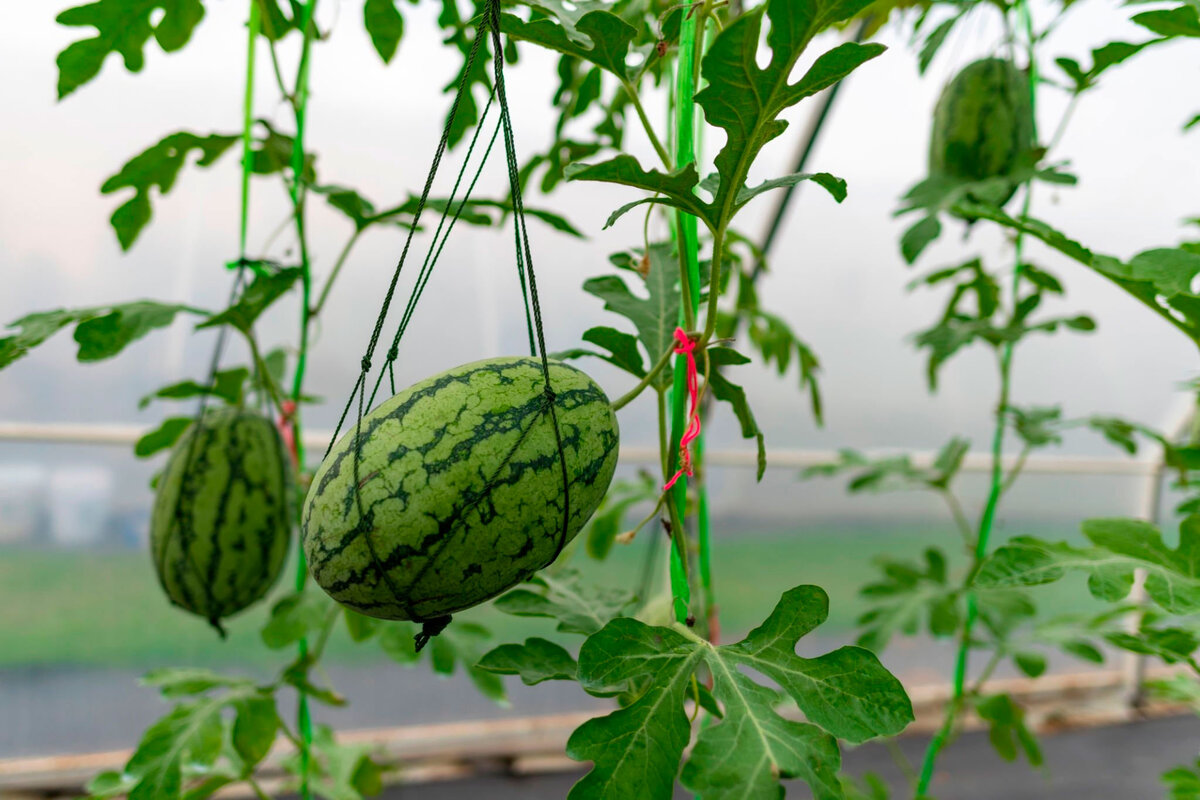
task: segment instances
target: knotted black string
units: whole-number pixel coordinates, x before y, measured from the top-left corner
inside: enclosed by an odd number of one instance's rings
[[[461,74],[457,89],[420,196],[406,240],[388,286],[365,353],[360,363],[361,369],[324,455],[328,457],[353,407],[356,412],[353,466],[354,492],[361,525],[365,515],[359,490],[363,416],[374,403],[386,372],[392,394],[396,393],[393,364],[398,358],[400,344],[450,234],[465,209],[498,137],[502,132],[510,190],[517,270],[523,301],[531,356],[539,359],[544,380],[543,409],[551,418],[558,452],[564,500],[563,519],[554,559],[560,554],[566,542],[570,519],[569,481],[562,435],[558,424],[538,294],[527,230],[510,112],[505,91],[503,49],[500,34],[500,0],[485,0],[486,6],[478,18],[475,34]],[[374,356],[419,224],[452,133],[463,98],[470,90],[470,79],[482,44],[490,38],[493,57],[493,80],[486,104],[476,126],[447,202],[442,208],[440,218],[389,347],[385,362],[368,394],[367,387]],[[423,624],[415,639],[417,652],[450,623],[449,615],[425,620],[414,613],[409,599],[397,590],[381,563],[368,531],[362,531],[377,574],[412,620]],[[499,118],[461,199],[457,198],[493,105],[499,107]],[[523,433],[512,452],[526,439]]]

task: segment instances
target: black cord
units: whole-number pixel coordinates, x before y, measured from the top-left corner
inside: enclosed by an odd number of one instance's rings
[[[365,537],[376,573],[411,619],[423,625],[415,638],[417,651],[449,624],[449,616],[421,620],[413,611],[410,599],[399,592],[384,569],[372,542],[360,492],[360,471],[363,417],[374,403],[386,372],[394,395],[394,366],[401,342],[453,228],[463,214],[499,134],[503,133],[505,156],[511,195],[516,263],[525,314],[531,356],[539,359],[544,380],[543,411],[549,414],[558,451],[564,501],[563,519],[554,558],[558,557],[566,543],[570,520],[569,479],[563,438],[558,423],[538,293],[525,216],[511,118],[505,90],[503,70],[504,55],[500,34],[500,0],[486,0],[486,10],[480,15],[473,40],[462,71],[457,90],[414,213],[412,223],[380,309],[356,381],[325,452],[328,458],[352,409],[357,405],[353,460],[354,491],[359,517],[357,532]],[[416,233],[463,100],[470,90],[468,77],[472,74],[480,49],[489,34],[493,51],[494,83],[439,221],[388,349],[385,363],[368,395],[367,387],[373,358]],[[499,119],[462,199],[455,202],[493,103],[499,107]]]

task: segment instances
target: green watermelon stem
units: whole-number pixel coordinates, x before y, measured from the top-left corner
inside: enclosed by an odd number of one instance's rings
[[[658,376],[671,361],[674,351],[673,346],[665,350],[658,360],[642,379],[632,389],[612,403],[611,406],[614,411],[619,411],[639,396]]]
[[[973,547],[967,543],[972,561],[966,582],[966,614],[959,632],[951,699],[947,705],[943,722],[927,746],[915,792],[918,798],[927,795],[934,773],[938,756],[950,739],[958,718],[966,707],[968,695],[977,696],[995,664],[990,663],[979,680],[968,690],[967,679],[973,628],[979,617],[978,599],[971,587],[973,577],[986,557],[999,503],[1024,462],[1020,460],[1006,481],[1003,463],[1005,434],[1010,403],[1014,342],[1007,339],[998,351],[999,395],[994,411],[994,424],[991,451],[990,486]],[[1036,58],[1036,42],[1031,15],[1026,0],[1017,0],[1015,7],[1025,35],[1029,100],[1032,122],[1032,140],[1037,141],[1036,102],[1039,79]],[[1017,234],[1014,247],[1013,279],[1010,288],[1010,301],[1016,307],[1023,271],[1023,248],[1025,232],[1021,230]],[[1031,207],[1032,178],[1024,180],[1021,218],[1027,218]],[[1061,122],[1055,138],[1061,136],[1063,126]],[[1063,121],[1069,117],[1069,108]]]

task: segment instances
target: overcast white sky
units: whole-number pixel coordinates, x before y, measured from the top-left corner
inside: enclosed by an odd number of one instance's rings
[[[55,54],[76,35],[52,21],[61,3],[8,3],[0,37],[0,74],[15,76],[4,82],[0,142],[0,323],[32,310],[101,303],[139,296],[217,307],[228,288],[221,264],[236,255],[237,156],[209,170],[185,169],[172,195],[155,201],[156,218],[129,254],[121,254],[106,219],[120,200],[99,195],[98,186],[129,157],[172,130],[235,131],[239,124],[245,3],[215,2],[182,54],[165,56],[151,45],[143,74],[131,75],[112,57],[99,78],[60,104],[54,101]],[[958,431],[984,445],[995,388],[992,364],[984,352],[961,357],[945,370],[939,395],[925,392],[922,357],[906,338],[939,313],[941,295],[903,292],[913,274],[900,260],[896,241],[907,222],[890,218],[899,197],[923,172],[931,108],[941,85],[956,69],[993,48],[1000,34],[995,21],[982,14],[954,34],[927,77],[919,79],[911,50],[894,30],[880,37],[891,49],[852,76],[809,166],[847,178],[850,197],[840,207],[816,187],[805,187],[795,203],[761,295],[812,344],[822,359],[828,425],[816,430],[791,375],[781,381],[754,367],[742,376],[771,445],[793,447],[934,447]],[[1200,109],[1200,48],[1184,43],[1151,50],[1105,77],[1105,86],[1084,100],[1059,150],[1082,178],[1077,189],[1038,188],[1036,211],[1097,250],[1122,256],[1180,240],[1182,217],[1200,213],[1200,133],[1181,135],[1181,124]],[[335,35],[314,50],[310,137],[322,181],[358,187],[381,206],[419,188],[449,99],[441,91],[459,58],[439,46],[429,5],[404,6],[408,30],[396,62],[384,68],[362,32],[360,3],[323,2],[320,16]],[[1099,333],[1032,340],[1017,355],[1015,399],[1022,404],[1063,402],[1069,413],[1111,412],[1159,425],[1179,406],[1178,383],[1195,375],[1196,353],[1174,331],[1096,275],[1034,246],[1032,257],[1059,272],[1069,290],[1061,312],[1090,311],[1100,323]],[[192,342],[183,324],[132,347],[118,360],[78,367],[66,334],[0,375],[0,420],[151,421],[162,410],[136,411],[136,398],[161,385],[202,373],[209,342]],[[485,355],[521,352],[524,324],[516,296],[509,234],[462,227],[456,233],[407,338],[401,361],[404,382]],[[533,222],[534,246],[551,349],[568,348],[592,324],[622,324],[579,288],[585,278],[608,271],[606,255],[639,239],[637,219],[600,231],[609,210],[634,197],[631,191],[593,184],[567,186],[552,197],[528,201],[558,210],[591,234],[588,241],[572,240]],[[311,365],[310,391],[332,401],[313,418],[328,425],[348,390],[402,239],[396,232],[365,236],[327,310]],[[525,47],[522,65],[509,76],[519,152],[530,154],[549,137],[553,61]],[[1077,4],[1045,49],[1046,65],[1058,55],[1078,56],[1113,39],[1140,40],[1127,8],[1091,0]],[[980,252],[995,260],[1011,257],[999,237],[977,234],[965,245],[954,231],[921,261],[926,269]],[[345,221],[313,203],[312,225],[317,274],[325,273],[348,231]],[[284,213],[280,187],[261,180],[254,185],[251,242],[261,244]],[[758,167],[756,179],[785,173],[810,102],[788,115],[796,123]],[[260,326],[267,347],[293,336],[295,306],[289,305]],[[287,116],[270,89],[265,60],[256,112],[287,126]],[[628,443],[648,442],[651,426],[633,408],[621,418]],[[592,370],[614,397],[630,384],[622,375],[592,364]],[[741,228],[759,232],[770,203],[763,198],[747,212]],[[1047,91],[1039,124],[1052,129],[1063,102]],[[742,446],[730,420],[714,424],[717,445]],[[1067,443],[1070,451],[1112,453],[1106,446],[1081,436]]]

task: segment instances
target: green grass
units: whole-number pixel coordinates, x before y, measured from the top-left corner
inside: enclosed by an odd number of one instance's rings
[[[0,552],[0,666],[60,664],[141,667],[170,664],[267,666],[280,664],[286,656],[265,651],[257,637],[269,604],[263,603],[229,622],[229,638],[223,641],[204,622],[169,605],[161,593],[145,552],[80,552],[8,549]],[[851,636],[854,618],[864,609],[856,590],[878,574],[870,561],[874,555],[915,556],[928,544],[939,543],[950,553],[955,547],[948,530],[915,527],[884,530],[877,528],[824,528],[768,533],[724,534],[714,545],[714,582],[726,641],[750,629],[768,615],[782,591],[803,583],[820,584],[830,595],[831,614],[821,633]],[[644,531],[632,546],[616,548],[608,560],[598,563],[577,550],[570,560],[592,583],[638,588],[649,533]],[[553,635],[551,622],[505,616],[487,605],[461,615],[490,627],[499,639],[513,641],[532,635]],[[1089,607],[1085,590],[1066,580],[1038,591],[1039,604],[1060,613]],[[330,641],[328,660],[344,663],[380,658],[378,648],[355,645],[339,631]],[[284,591],[293,574],[289,569],[276,592]],[[1061,531],[1034,531],[1051,538],[1061,538]]]

